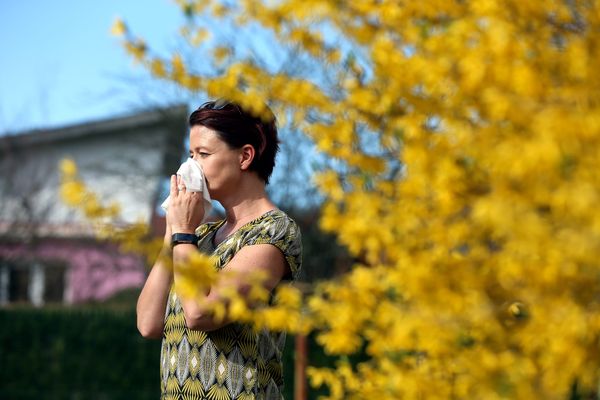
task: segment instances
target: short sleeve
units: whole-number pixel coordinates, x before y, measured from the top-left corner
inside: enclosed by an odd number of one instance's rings
[[[245,245],[268,244],[276,246],[283,254],[290,268],[291,275],[285,276],[284,279],[297,279],[301,268],[302,256],[301,232],[295,221],[285,214],[281,213],[262,220],[258,224],[254,225],[246,237]]]

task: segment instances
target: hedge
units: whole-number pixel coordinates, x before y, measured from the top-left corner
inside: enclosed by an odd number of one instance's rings
[[[143,339],[138,333],[135,324],[135,311],[94,308],[71,309],[67,308],[44,309],[18,308],[0,310],[0,399],[90,400],[155,399],[160,397],[159,376],[160,341]],[[294,338],[290,336],[287,341],[284,360],[286,386],[284,395],[286,399],[293,399],[293,388]],[[321,365],[329,363],[311,339],[309,345],[311,362]],[[318,391],[311,391],[308,397],[315,398]]]

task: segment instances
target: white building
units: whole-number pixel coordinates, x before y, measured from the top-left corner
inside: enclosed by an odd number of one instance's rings
[[[186,152],[184,142],[188,132],[187,123],[188,111],[186,106],[176,106],[121,117],[53,129],[25,132],[0,138],[0,305],[27,301],[39,306],[48,302],[76,303],[94,299],[102,300],[123,289],[142,285],[147,271],[145,263],[139,257],[120,253],[113,243],[97,241],[88,221],[77,212],[64,205],[59,196],[59,161],[68,157],[76,162],[81,178],[105,202],[118,202],[121,206],[123,223],[141,221],[155,226],[160,225],[161,218],[157,213],[157,205],[163,201],[165,183],[170,175],[176,171]]]

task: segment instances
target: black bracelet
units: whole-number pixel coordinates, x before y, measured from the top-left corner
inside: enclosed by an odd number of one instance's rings
[[[198,245],[199,237],[194,234],[186,233],[175,233],[172,235],[171,242],[171,246],[172,248],[176,245],[181,243],[192,244],[196,246]]]

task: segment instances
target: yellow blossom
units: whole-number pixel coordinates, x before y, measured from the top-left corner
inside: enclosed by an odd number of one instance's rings
[[[159,78],[163,78],[167,76],[167,73],[164,64],[161,60],[157,59],[153,59],[150,64],[150,70],[153,75]]]
[[[116,36],[122,36],[126,34],[127,32],[127,27],[121,18],[117,18],[113,24],[111,28],[111,34],[115,35]]]
[[[75,160],[69,159],[71,158],[67,158],[60,161],[60,171],[63,176],[68,179],[73,177],[76,176],[77,172],[77,167],[74,161]]]
[[[216,47],[213,51],[213,56],[215,60],[215,62],[220,63],[221,63],[231,54],[231,50],[227,47],[223,46],[218,46],[220,47]]]
[[[70,181],[62,184],[61,187],[61,197],[63,201],[72,206],[79,205],[84,201],[85,195],[84,186],[80,182],[74,181]]]
[[[200,28],[198,29],[197,29],[193,36],[191,40],[191,44],[194,46],[198,46],[210,38],[210,33],[209,31],[205,29]]]

